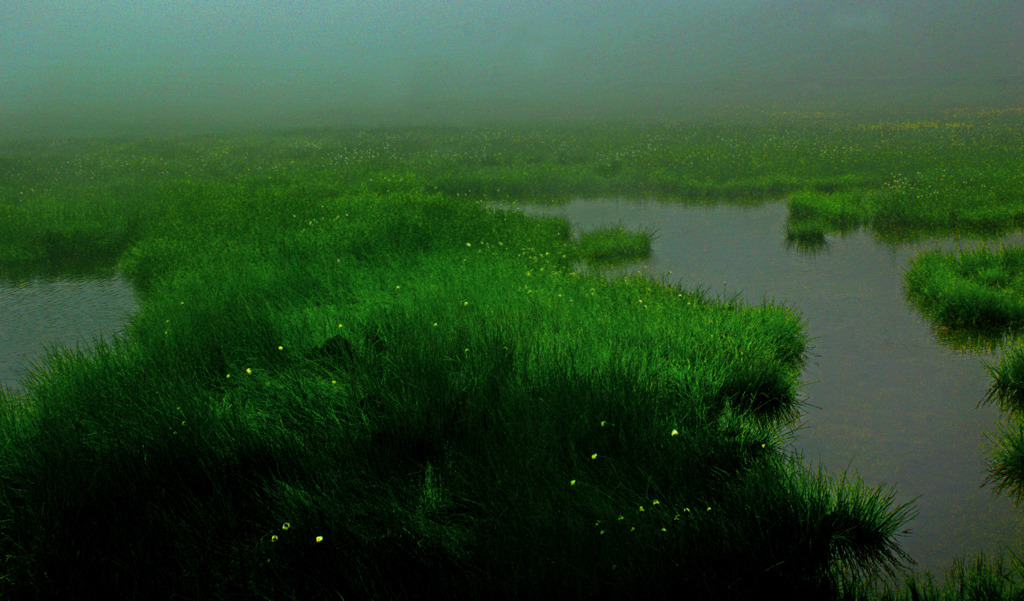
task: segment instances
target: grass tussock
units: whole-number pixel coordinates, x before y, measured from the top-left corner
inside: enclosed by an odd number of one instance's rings
[[[951,253],[936,250],[920,254],[912,260],[905,275],[905,282],[908,298],[940,325],[952,328],[969,328],[991,331],[998,331],[1024,323],[1024,249],[1017,247],[1001,247],[996,250],[983,246],[978,248]]]
[[[586,262],[594,264],[612,264],[646,259],[651,253],[651,245],[655,236],[653,232],[644,230],[638,231],[628,231],[621,224],[596,228],[582,233],[578,237],[575,251],[578,257]]]

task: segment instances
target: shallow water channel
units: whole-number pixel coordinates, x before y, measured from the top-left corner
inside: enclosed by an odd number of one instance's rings
[[[59,345],[71,348],[89,348],[98,337],[109,339],[123,328],[129,315],[136,309],[137,303],[132,287],[110,270],[87,276],[45,276],[16,280],[0,280],[0,387],[16,391],[22,387],[22,381],[32,366],[43,358],[48,348]]]
[[[795,308],[802,314],[812,346],[804,372],[804,415],[790,445],[811,465],[822,465],[834,474],[851,467],[871,485],[895,484],[899,502],[915,498],[918,515],[902,544],[921,568],[937,574],[957,555],[994,554],[1007,547],[1017,551],[1022,532],[1022,515],[1009,499],[982,487],[987,433],[993,433],[1001,417],[995,407],[978,407],[990,381],[982,360],[995,360],[993,352],[956,352],[940,342],[931,326],[904,299],[901,276],[910,258],[922,249],[972,243],[943,240],[897,245],[882,244],[864,230],[843,237],[830,235],[828,250],[812,255],[786,246],[783,231],[788,209],[780,202],[757,207],[691,206],[674,203],[586,200],[553,207],[522,207],[531,214],[564,215],[580,230],[621,222],[627,229],[650,228],[657,233],[650,259],[629,269],[646,267],[652,275],[708,290],[712,296],[730,297],[738,292],[746,302],[759,303],[763,297]]]

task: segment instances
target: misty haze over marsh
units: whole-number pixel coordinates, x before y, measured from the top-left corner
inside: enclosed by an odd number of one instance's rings
[[[1024,13],[1015,2],[914,1],[900,2],[844,2],[735,0],[546,2],[511,0],[278,3],[269,1],[95,2],[80,0],[12,0],[0,7],[0,136],[53,135],[309,125],[456,123],[514,120],[681,118],[700,112],[720,112],[747,105],[770,107],[797,102],[817,108],[891,108],[909,104],[948,105],[1020,97],[1024,69],[1017,39],[1024,28]]]

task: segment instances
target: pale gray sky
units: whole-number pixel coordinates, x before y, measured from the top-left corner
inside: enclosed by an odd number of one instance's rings
[[[673,111],[746,93],[762,94],[781,83],[822,95],[837,81],[927,80],[974,81],[1024,77],[1024,53],[1018,40],[1024,32],[1024,8],[1016,1],[933,0],[851,1],[789,0],[575,0],[566,2],[526,0],[408,0],[291,2],[283,0],[6,0],[0,6],[0,135],[13,129],[151,126],[339,122],[466,121],[479,119],[643,116],[653,111],[671,117]]]

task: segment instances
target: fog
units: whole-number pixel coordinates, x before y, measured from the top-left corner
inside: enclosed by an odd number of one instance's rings
[[[518,120],[676,119],[699,113],[792,106],[824,111],[832,107],[1009,102],[1022,98],[1024,10],[1016,1],[931,0],[847,1],[688,0],[612,1],[452,0],[378,1],[192,0],[161,2],[154,0],[5,0],[0,6],[0,136],[349,124],[465,123]]]

